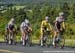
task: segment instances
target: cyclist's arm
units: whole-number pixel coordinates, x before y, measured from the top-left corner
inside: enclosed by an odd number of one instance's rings
[[[8,25],[8,29],[10,32],[9,23]]]
[[[62,26],[64,30],[65,28],[65,23],[63,21]]]
[[[32,27],[30,26],[28,27],[31,32],[32,32]]]
[[[30,24],[29,22],[29,27],[28,27],[31,32],[32,32],[31,22]]]
[[[50,31],[52,31],[52,27],[50,23],[49,24]]]

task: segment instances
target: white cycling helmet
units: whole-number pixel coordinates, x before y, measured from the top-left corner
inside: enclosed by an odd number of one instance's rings
[[[12,18],[11,17],[11,21],[14,21],[16,19]]]
[[[29,20],[27,19],[25,19],[25,23],[28,24],[29,22]]]
[[[59,16],[63,16],[64,14],[64,12],[60,12],[59,15]]]
[[[49,20],[49,17],[47,16],[44,18],[47,20]]]

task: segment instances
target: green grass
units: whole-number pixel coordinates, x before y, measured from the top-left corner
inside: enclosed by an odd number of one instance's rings
[[[66,39],[65,44],[67,46],[75,46],[75,39]]]
[[[65,46],[75,46],[75,39],[65,39]],[[39,43],[39,39],[34,36],[32,38],[32,43]],[[4,42],[4,36],[0,36],[0,42]],[[17,36],[16,39],[16,41],[20,41],[21,36]]]
[[[4,41],[4,36],[0,36],[0,41]]]

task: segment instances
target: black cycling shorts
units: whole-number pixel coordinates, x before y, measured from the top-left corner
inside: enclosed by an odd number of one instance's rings
[[[58,31],[59,29],[59,32],[61,27],[59,22],[57,22],[57,25],[55,27],[55,31]]]
[[[14,29],[14,25],[9,25],[9,29],[12,30]]]

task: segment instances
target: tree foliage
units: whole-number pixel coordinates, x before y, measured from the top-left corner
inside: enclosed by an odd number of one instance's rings
[[[50,5],[45,5],[41,6],[36,4],[37,5],[34,5],[31,7],[30,8],[28,7],[30,6],[26,7],[30,9],[28,9],[24,8],[19,10],[16,10],[16,8],[12,8],[13,6],[8,7],[8,8],[3,14],[0,10],[0,32],[3,33],[4,32],[4,28],[5,26],[8,22],[11,17],[15,17],[17,26],[19,27],[22,21],[24,21],[25,18],[28,18],[30,20],[32,28],[33,28],[33,34],[31,35],[34,35],[38,37],[39,37],[40,33],[40,24],[43,19],[44,21],[45,16],[49,16],[50,17],[50,21],[53,26],[53,23],[56,17],[58,16],[59,12],[63,11],[64,12],[65,12],[66,17],[65,15],[66,21],[65,19],[66,29],[64,34],[69,37],[72,35],[75,35],[75,4],[69,5],[66,3],[64,3],[63,6],[59,6],[61,5],[53,7]]]

